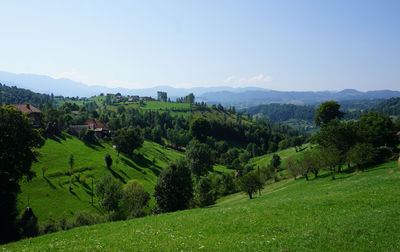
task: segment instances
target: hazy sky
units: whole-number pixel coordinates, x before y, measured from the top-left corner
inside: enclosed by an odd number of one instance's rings
[[[207,1],[81,1],[13,1],[0,1],[0,70],[18,73],[44,74],[59,78],[64,77],[90,84],[136,88],[166,85],[177,87],[210,86],[228,85],[233,87],[254,86],[279,90],[336,90],[351,88],[362,90],[385,89],[400,90],[400,1],[369,0],[321,1],[286,1],[282,0],[270,1],[221,1],[217,0]]]

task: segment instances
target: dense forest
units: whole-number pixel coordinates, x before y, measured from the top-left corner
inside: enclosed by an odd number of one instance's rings
[[[4,85],[3,86],[0,82],[0,104],[4,103],[11,104],[28,103],[32,104],[36,106],[43,104],[49,101],[51,101],[52,97],[50,95],[35,93],[29,90],[15,87],[15,86],[11,87]]]
[[[244,110],[244,113],[249,113],[252,115],[258,115],[262,117],[267,118],[275,122],[281,122],[286,121],[290,119],[297,119],[301,120],[312,121],[315,115],[316,107],[309,105],[305,106],[301,106],[290,104],[282,104],[275,103],[269,104],[254,106]]]

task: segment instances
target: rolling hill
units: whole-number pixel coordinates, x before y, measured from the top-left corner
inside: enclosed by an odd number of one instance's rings
[[[173,251],[178,250],[233,251],[245,250],[260,251],[270,250],[291,251],[400,251],[400,232],[398,228],[400,212],[400,171],[396,162],[388,162],[361,173],[353,172],[340,174],[334,182],[327,176],[307,182],[303,179],[293,180],[286,180],[267,186],[258,198],[250,200],[243,194],[230,195],[222,199],[214,206],[208,208],[188,210],[127,221],[115,222],[77,228],[8,244],[0,247],[4,251],[20,251],[26,249],[30,251],[56,250],[111,251],[129,250],[142,251]]]
[[[158,174],[170,163],[184,156],[182,153],[162,146],[152,142],[145,141],[143,145],[131,158],[120,154],[119,159],[116,150],[109,144],[105,143],[98,145],[88,146],[77,138],[64,133],[62,138],[48,139],[45,144],[40,150],[41,155],[38,162],[33,164],[32,169],[37,175],[32,181],[22,183],[21,188],[22,192],[19,196],[19,209],[24,209],[29,204],[35,212],[40,221],[47,219],[49,215],[55,218],[68,217],[72,216],[75,212],[80,211],[96,212],[99,211],[96,200],[93,207],[90,203],[91,199],[92,177],[94,184],[102,177],[109,174],[123,182],[126,182],[132,179],[136,179],[140,181],[148,192],[153,193]],[[108,152],[113,160],[113,164],[110,170],[106,168],[104,157]],[[74,156],[73,176],[68,176],[69,165],[68,161],[71,154]],[[71,179],[73,192],[69,193],[69,185]],[[152,199],[149,205],[154,205],[154,200]],[[43,176],[43,169],[46,169],[44,178]]]

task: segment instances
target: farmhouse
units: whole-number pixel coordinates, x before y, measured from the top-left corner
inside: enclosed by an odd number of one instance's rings
[[[87,120],[85,123],[89,128],[90,129],[95,131],[97,137],[103,137],[109,135],[110,131],[108,127],[103,123],[100,121],[96,119],[92,119],[94,120]]]
[[[22,113],[26,114],[26,116],[32,120],[32,124],[36,127],[40,127],[40,123],[41,117],[42,112],[40,110],[33,106],[29,104],[14,104],[10,106],[12,106],[17,109],[21,111]]]

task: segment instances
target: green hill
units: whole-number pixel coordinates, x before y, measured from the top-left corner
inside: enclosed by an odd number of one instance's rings
[[[110,144],[104,143],[100,145],[95,145],[89,146],[78,139],[65,133],[62,138],[48,139],[45,144],[40,150],[41,155],[38,162],[33,164],[32,169],[37,175],[31,182],[22,182],[21,187],[22,192],[19,196],[19,209],[23,209],[29,204],[34,210],[40,221],[47,218],[50,214],[57,219],[63,216],[67,217],[73,215],[74,212],[83,210],[93,212],[98,211],[96,200],[93,208],[90,203],[91,199],[92,177],[95,184],[103,176],[110,174],[124,182],[134,179],[141,181],[148,192],[152,193],[157,180],[157,176],[168,164],[177,159],[184,157],[182,153],[176,151],[151,142],[145,141],[141,149],[136,151],[132,158],[127,157],[121,154],[118,159],[117,153]],[[74,158],[73,176],[69,176],[65,173],[69,170],[69,156],[72,154]],[[108,152],[114,161],[110,171],[105,164],[104,157]],[[73,192],[69,193],[69,185],[71,179]],[[42,176],[42,168],[46,168],[45,177]],[[153,200],[149,204],[151,205],[155,204]]]
[[[262,251],[270,250],[293,251],[400,251],[400,230],[398,229],[400,212],[400,171],[396,162],[390,162],[375,167],[363,173],[342,173],[334,181],[328,176],[306,182],[304,179],[283,181],[267,186],[260,197],[249,201],[245,194],[234,194],[220,200],[218,204],[210,208],[190,210],[131,220],[77,228],[8,244],[1,248],[6,251],[23,250],[35,251],[52,250],[115,251],[128,250],[151,251],[194,250],[217,251],[237,251],[241,250]]]

